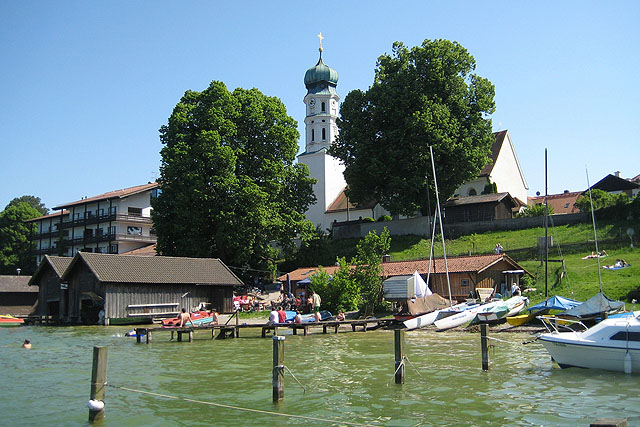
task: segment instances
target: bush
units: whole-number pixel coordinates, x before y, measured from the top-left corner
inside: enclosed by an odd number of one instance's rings
[[[365,222],[375,222],[373,218],[369,217],[365,217],[360,219],[362,220],[360,221]]]
[[[392,221],[392,217],[388,215],[383,215],[379,217],[377,221],[380,222],[388,221]]]

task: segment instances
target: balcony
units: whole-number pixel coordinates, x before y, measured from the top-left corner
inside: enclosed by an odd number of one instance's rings
[[[102,215],[92,215],[85,218],[79,218],[63,222],[57,225],[62,229],[94,224],[112,222],[123,222],[136,223],[151,224],[152,222],[151,218],[137,215],[117,214],[106,214]]]
[[[115,234],[88,235],[80,237],[76,237],[72,239],[66,239],[62,242],[64,246],[74,246],[83,245],[109,241],[107,242],[129,241],[153,243],[157,242],[157,237],[154,235],[147,236],[141,235],[135,235],[120,233]]]

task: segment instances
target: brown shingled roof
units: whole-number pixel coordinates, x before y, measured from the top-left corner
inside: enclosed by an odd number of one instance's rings
[[[219,259],[209,258],[189,258],[157,256],[153,257],[78,252],[64,274],[62,280],[66,280],[79,262],[84,262],[100,282],[119,283],[174,284],[223,285],[227,286],[242,285],[242,281]]]
[[[65,257],[45,255],[43,259],[29,281],[29,286],[37,285],[38,278],[44,269],[50,266],[58,277],[61,278],[65,271],[72,261],[72,257]]]
[[[27,285],[31,276],[5,275],[0,275],[0,291],[5,292],[37,292],[37,291]]]
[[[149,190],[158,187],[158,183],[154,182],[123,189],[116,190],[99,195],[64,204],[53,208],[54,209],[61,209],[96,201],[114,199],[123,198]]]
[[[472,272],[481,272],[495,264],[503,260],[507,262],[517,269],[523,269],[519,265],[506,254],[491,254],[485,255],[450,257],[446,258],[449,273]],[[421,260],[386,262],[381,264],[383,270],[382,277],[388,277],[406,275],[410,275],[417,271],[423,275],[429,272],[429,259],[423,259]],[[297,269],[289,273],[290,281],[295,282],[311,276],[319,270],[319,267],[306,267]],[[444,257],[432,260],[431,273],[441,273],[445,272]],[[338,267],[336,266],[329,266],[321,268],[329,274],[333,274]],[[286,281],[286,274],[278,276],[277,280],[282,282]]]
[[[154,243],[149,245],[122,253],[122,255],[126,255],[147,256],[155,256],[157,255],[156,248],[156,244]]]
[[[491,148],[491,152],[489,156],[489,160],[480,172],[479,176],[486,176],[490,175],[493,169],[495,163],[500,152],[506,136],[507,134],[507,129],[502,131],[494,132],[495,138]]]
[[[347,210],[347,206],[349,210],[371,209],[375,207],[377,203],[375,200],[370,201],[367,203],[360,204],[356,204],[349,200],[348,199],[343,189],[340,193],[327,209],[325,213],[336,212],[343,212]]]

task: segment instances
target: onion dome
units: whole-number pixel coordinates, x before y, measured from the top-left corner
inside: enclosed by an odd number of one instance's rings
[[[306,87],[309,93],[319,93],[323,92],[330,93],[336,93],[335,90],[338,80],[338,72],[324,63],[321,56],[322,52],[320,50],[320,57],[316,65],[308,69],[305,74],[304,81]]]

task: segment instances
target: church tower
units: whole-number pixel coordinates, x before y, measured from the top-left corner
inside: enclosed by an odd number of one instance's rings
[[[326,153],[328,149],[338,135],[337,125],[339,96],[336,91],[336,87],[338,80],[338,73],[323,62],[322,55],[322,37],[321,33],[317,36],[320,38],[319,59],[315,66],[308,69],[305,74],[304,81],[307,91],[303,100],[306,106],[305,129],[305,151],[298,156],[298,162],[308,165],[310,176],[318,180],[313,188],[317,201],[306,213],[307,218],[315,225],[320,225],[323,231],[331,227],[331,220],[325,213],[327,209],[342,192],[346,185],[343,174],[345,167],[339,160]]]

